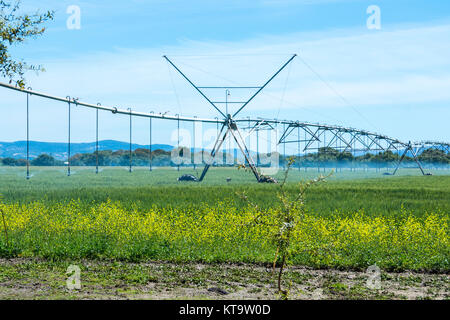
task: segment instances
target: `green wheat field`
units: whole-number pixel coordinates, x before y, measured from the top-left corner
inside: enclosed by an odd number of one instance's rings
[[[192,169],[157,168],[151,172],[147,169],[137,167],[131,174],[124,168],[104,168],[96,175],[93,168],[72,168],[72,175],[67,178],[65,168],[31,168],[32,178],[27,182],[23,168],[0,167],[0,193],[2,197],[1,209],[5,218],[0,239],[0,258],[35,257],[56,260],[79,259],[114,259],[126,261],[221,262],[269,263],[273,261],[275,246],[267,239],[274,230],[251,222],[256,210],[238,196],[245,192],[254,203],[265,210],[278,210],[280,205],[277,195],[278,185],[257,184],[251,174],[235,168],[212,168],[203,183],[178,182],[176,178],[185,173],[198,174]],[[307,210],[294,236],[292,264],[317,268],[340,268],[362,270],[375,263],[386,270],[399,271],[403,270],[448,272],[450,255],[449,226],[450,198],[450,176],[446,170],[432,171],[433,176],[421,176],[417,170],[401,169],[398,176],[385,176],[382,171],[360,169],[352,172],[348,170],[335,172],[325,183],[313,187],[307,194]],[[332,169],[317,169],[299,170],[295,168],[289,173],[288,192],[295,192],[297,182],[331,172]],[[280,180],[284,172],[280,171],[276,176]]]

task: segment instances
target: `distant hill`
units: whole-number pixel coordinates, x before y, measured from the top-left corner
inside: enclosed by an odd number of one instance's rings
[[[30,141],[30,158],[32,159],[44,153],[51,155],[58,160],[65,160],[67,157],[67,143],[40,142],[36,141]],[[16,142],[0,142],[0,158],[9,158],[22,159],[26,158],[26,141],[18,141]],[[113,140],[103,140],[99,142],[99,150],[109,150],[113,151],[122,150],[129,150],[129,143]],[[78,153],[91,153],[95,152],[96,146],[96,142],[91,142],[89,143],[71,143],[71,155],[74,155]],[[171,151],[174,146],[163,144],[152,144],[152,150],[160,149],[166,151]],[[132,149],[134,150],[142,148],[148,149],[149,145],[132,144]]]

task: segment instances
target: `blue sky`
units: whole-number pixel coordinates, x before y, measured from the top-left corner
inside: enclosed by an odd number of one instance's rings
[[[47,71],[39,75],[27,74],[28,83],[33,89],[61,96],[75,96],[84,101],[143,111],[167,112],[189,116],[213,117],[217,114],[160,57],[166,53],[199,85],[261,85],[293,52],[301,55],[240,115],[288,119],[344,125],[380,132],[406,141],[428,139],[450,141],[448,122],[450,111],[450,2],[442,0],[418,1],[347,0],[161,1],[74,1],[51,0],[35,1],[22,0],[23,9],[27,11],[56,9],[56,20],[48,24],[46,35],[14,49],[14,55],[34,64],[43,64]],[[66,109],[60,104],[43,101],[33,97],[31,133],[34,140],[62,141],[66,139]],[[1,141],[23,140],[24,97],[1,89],[0,124]],[[93,110],[78,110],[74,113],[73,137],[75,141],[91,141],[95,138]],[[103,114],[100,139],[127,140],[127,118]],[[366,27],[367,7],[375,4],[381,8],[381,30],[370,30]],[[77,4],[81,10],[81,30],[68,30],[66,8]],[[170,138],[175,125],[156,122],[155,141],[163,143],[173,143]],[[147,121],[138,118],[135,123],[135,142],[147,143]],[[240,100],[252,93],[233,91],[230,99]],[[224,97],[224,92],[209,92],[216,98]],[[309,69],[305,63],[312,67],[316,74]]]

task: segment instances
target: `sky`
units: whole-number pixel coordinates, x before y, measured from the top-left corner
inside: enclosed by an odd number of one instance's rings
[[[55,20],[48,23],[45,34],[13,48],[14,57],[45,67],[46,72],[37,74],[31,72],[26,75],[28,87],[54,95],[76,97],[83,101],[139,111],[214,118],[219,114],[161,57],[166,54],[195,84],[203,86],[261,86],[294,54],[299,55],[265,90],[240,113],[239,117],[260,117],[296,120],[346,126],[377,132],[406,141],[434,140],[450,142],[450,2],[445,0],[370,0],[284,0],[220,1],[208,0],[174,1],[152,0],[108,1],[22,0],[22,12],[56,10]],[[67,139],[67,105],[30,97],[31,140],[63,142]],[[25,96],[0,88],[0,141],[15,141],[25,139]],[[78,108],[73,112],[72,140],[78,142],[95,141],[95,111]],[[124,141],[128,140],[128,118],[103,112],[100,116],[100,139],[115,139]],[[175,122],[154,120],[154,143],[174,143]],[[136,119],[133,123],[133,136],[136,143],[148,144],[148,119]],[[72,14],[66,11],[71,5],[80,8],[80,29],[67,28]],[[250,90],[230,90],[229,102],[246,100],[254,93]],[[367,28],[373,14],[367,11],[371,5],[380,9],[380,29]],[[214,100],[225,100],[225,91],[211,89],[206,93]],[[182,124],[183,128],[191,130],[192,124]],[[205,125],[201,130],[214,129]]]

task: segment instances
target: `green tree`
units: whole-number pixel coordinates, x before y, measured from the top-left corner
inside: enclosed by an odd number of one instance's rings
[[[77,154],[70,158],[70,161],[71,165],[76,166],[92,166],[96,165],[96,158],[95,153],[89,154],[91,153],[86,153],[88,154]]]
[[[318,149],[318,154],[317,154],[320,160],[336,160],[339,155],[339,151],[333,148],[329,147],[322,147]]]
[[[5,158],[2,160],[3,165],[8,166],[25,166],[27,165],[27,161],[23,159]]]
[[[51,156],[46,154],[42,154],[35,159],[31,161],[31,165],[36,166],[53,166],[57,164],[57,161]]]
[[[41,66],[30,65],[23,61],[14,59],[10,53],[11,47],[17,44],[25,42],[28,38],[35,38],[43,34],[45,31],[44,23],[54,18],[54,11],[49,11],[43,14],[38,12],[30,14],[19,14],[20,0],[14,1],[10,1],[0,0],[0,75],[9,79],[10,83],[14,82],[19,86],[23,88],[25,85],[24,75],[27,70],[44,71]]]
[[[389,150],[387,151],[378,153],[373,159],[374,161],[379,162],[393,162],[397,160],[398,156],[394,154],[391,150]]]
[[[450,155],[446,154],[445,151],[434,148],[430,148],[423,151],[418,158],[421,161],[432,163],[446,164],[450,163]]]

